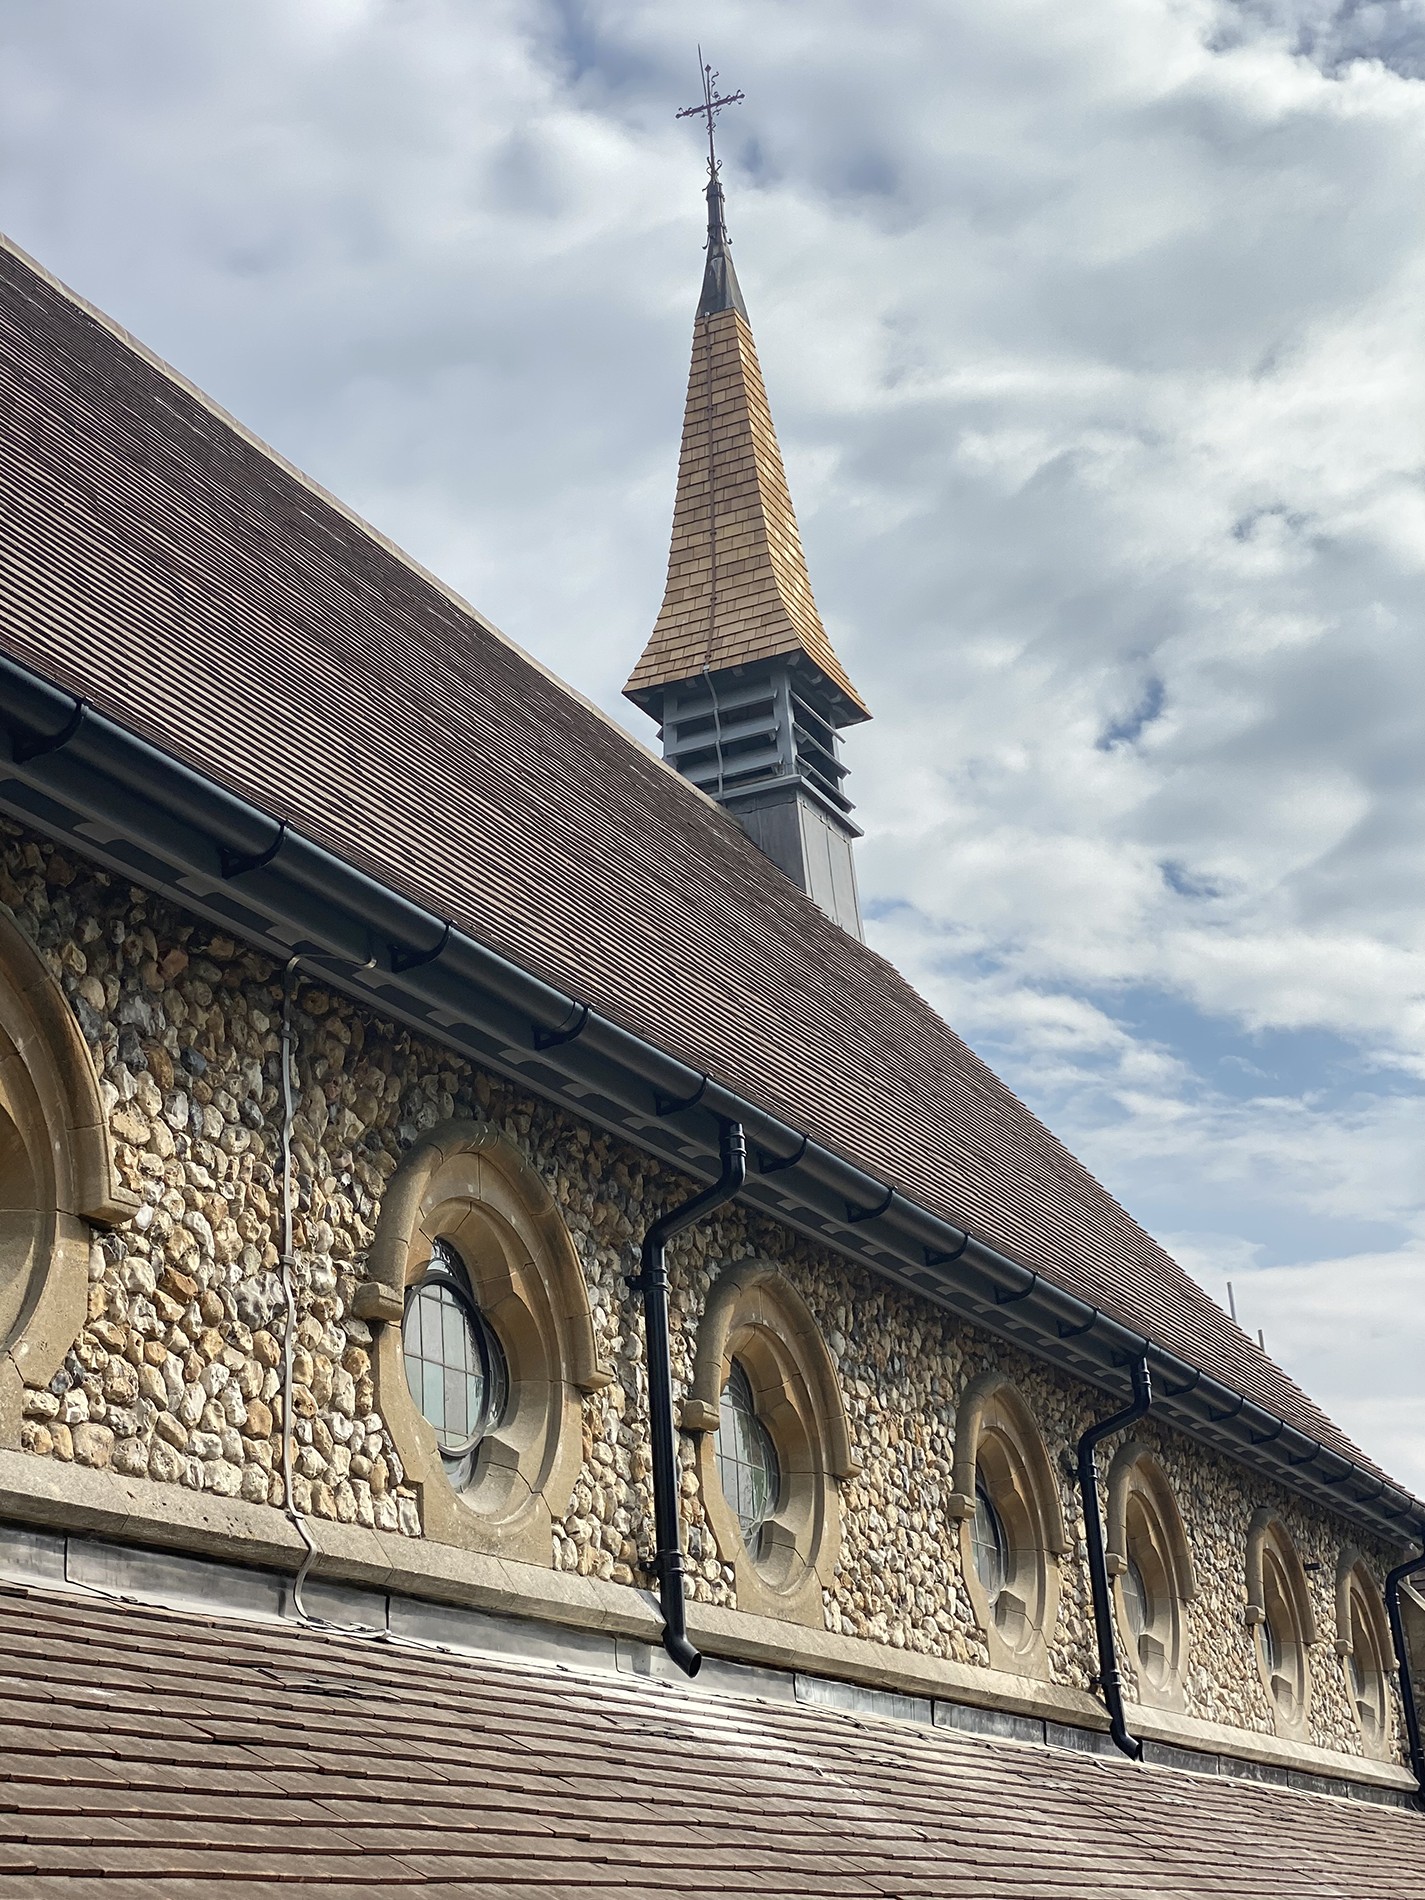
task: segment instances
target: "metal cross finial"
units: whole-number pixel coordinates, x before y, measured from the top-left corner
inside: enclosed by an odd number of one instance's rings
[[[718,95],[716,89],[719,76],[703,59],[700,45],[698,55],[704,94],[703,102],[680,110],[675,116],[679,119],[702,115],[706,120],[709,145],[709,172],[711,177],[716,177],[719,167],[715,152],[714,129],[716,118],[721,109],[732,104],[743,102],[745,95],[741,90],[725,95]]]

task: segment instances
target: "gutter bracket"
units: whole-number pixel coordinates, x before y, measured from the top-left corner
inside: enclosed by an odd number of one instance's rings
[[[393,942],[388,944],[388,957],[390,969],[393,974],[402,974],[435,961],[443,954],[448,945],[452,930],[452,923],[446,919],[439,939],[433,948],[425,951],[408,951]]]
[[[532,1042],[536,1050],[543,1051],[575,1041],[584,1031],[588,1024],[590,1013],[589,1004],[581,1002],[571,1003],[571,1017],[567,1025],[556,1030],[549,1030],[535,1024],[532,1033]]]
[[[1037,1271],[1030,1270],[1027,1284],[1017,1291],[1008,1293],[996,1289],[993,1300],[997,1308],[1016,1303],[1028,1297],[1036,1291],[1040,1282],[1040,1277]]]
[[[778,1157],[761,1148],[757,1150],[757,1168],[759,1175],[771,1175],[794,1168],[800,1164],[806,1154],[810,1140],[809,1135],[803,1133],[798,1146],[792,1154],[784,1157]]]
[[[881,1203],[869,1208],[855,1208],[848,1202],[845,1217],[847,1224],[856,1224],[877,1218],[888,1211],[895,1197],[896,1191],[894,1185],[888,1185]]]
[[[703,1074],[696,1088],[689,1096],[681,1098],[671,1097],[660,1092],[655,1092],[654,1099],[655,1115],[660,1119],[694,1107],[701,1101],[709,1085],[709,1076]]]
[[[78,698],[68,721],[59,733],[50,737],[12,738],[12,759],[17,764],[25,764],[62,749],[76,736],[88,710],[87,703],[83,698]]]
[[[279,821],[277,832],[271,843],[258,853],[245,853],[236,851],[227,846],[220,846],[218,855],[221,875],[225,881],[264,867],[272,862],[285,841],[289,822],[284,818]]]

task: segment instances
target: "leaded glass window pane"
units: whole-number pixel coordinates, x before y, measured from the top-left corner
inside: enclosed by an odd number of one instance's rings
[[[780,1472],[775,1449],[769,1434],[756,1415],[755,1400],[748,1374],[738,1360],[733,1360],[727,1384],[721,1396],[720,1419],[716,1450],[719,1475],[724,1495],[738,1518],[745,1539],[752,1548],[761,1525],[776,1509],[780,1487]]]
[[[460,1466],[459,1482],[469,1475],[474,1446],[503,1413],[507,1384],[502,1351],[471,1297],[462,1265],[448,1247],[438,1246],[425,1279],[409,1294],[403,1333],[406,1376],[413,1399],[432,1426],[446,1467]]]
[[[1152,1608],[1150,1594],[1142,1572],[1135,1560],[1130,1556],[1122,1573],[1120,1583],[1129,1629],[1135,1638],[1140,1636],[1149,1628],[1152,1618]]]
[[[1008,1542],[1001,1519],[985,1487],[977,1481],[975,1510],[971,1530],[972,1548],[977,1575],[992,1605],[1008,1580]]]

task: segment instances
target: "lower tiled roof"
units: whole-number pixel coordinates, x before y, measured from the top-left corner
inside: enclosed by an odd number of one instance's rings
[[[284,1625],[226,1622],[99,1597],[0,1586],[0,1879],[32,1900],[169,1900],[314,1887],[327,1896],[399,1893],[548,1900],[610,1892],[625,1900],[732,1894],[787,1900],[840,1896],[1117,1900],[1393,1900],[1425,1889],[1425,1817],[1395,1809],[771,1702],[709,1697],[690,1687],[410,1648]]]

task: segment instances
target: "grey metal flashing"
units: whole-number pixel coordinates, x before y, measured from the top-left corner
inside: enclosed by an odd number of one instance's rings
[[[324,981],[651,1152],[705,1178],[716,1174],[720,1127],[727,1120],[744,1124],[750,1149],[787,1162],[749,1173],[740,1201],[1104,1391],[1123,1394],[1128,1364],[1146,1355],[1161,1395],[1158,1409],[1176,1428],[1370,1531],[1397,1540],[1425,1514],[1424,1505],[1126,1325],[917,1204],[794,1128],[503,956],[97,711],[29,669],[0,654],[0,808],[130,880],[156,889],[189,911],[237,932],[282,961],[298,946],[351,967],[324,972]],[[550,1044],[578,1015],[583,1025],[577,1037]],[[848,1210],[880,1209],[884,1210],[853,1220]]]
[[[108,1542],[90,1537],[0,1524],[0,1579],[20,1585],[102,1595],[112,1600],[216,1617],[298,1625],[314,1620],[329,1630],[400,1647],[415,1646],[455,1654],[495,1656],[580,1671],[662,1678],[694,1693],[793,1704],[1120,1759],[1106,1731],[934,1697],[899,1693],[811,1673],[708,1657],[695,1682],[673,1669],[657,1645],[618,1635],[310,1578],[305,1587],[306,1620],[298,1614],[290,1575],[167,1551]],[[1143,1750],[1146,1764],[1192,1773],[1265,1781],[1299,1790],[1409,1809],[1415,1798],[1404,1790],[1150,1741]]]

